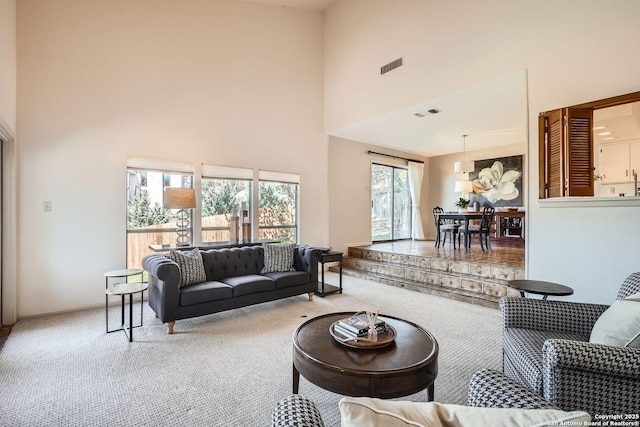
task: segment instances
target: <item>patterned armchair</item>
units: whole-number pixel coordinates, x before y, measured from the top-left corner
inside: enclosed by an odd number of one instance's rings
[[[605,305],[570,302],[536,300],[517,297],[508,297],[501,300],[500,305],[503,316],[503,370],[505,375],[522,384],[551,403],[566,411],[583,410],[592,414],[621,414],[638,412],[640,399],[640,348],[618,347],[589,343],[592,328],[600,316],[609,306]],[[618,300],[640,292],[640,273],[633,273],[622,283],[617,296]]]
[[[523,386],[506,377],[502,373],[492,370],[484,369],[473,374],[469,383],[468,396],[468,407],[494,408],[533,409],[558,409],[541,397],[533,393]],[[278,402],[272,413],[272,427],[324,427],[324,423],[318,410],[312,401],[301,395],[293,394]],[[455,425],[457,420],[448,420],[447,425]],[[401,425],[418,425],[418,423],[407,423]]]

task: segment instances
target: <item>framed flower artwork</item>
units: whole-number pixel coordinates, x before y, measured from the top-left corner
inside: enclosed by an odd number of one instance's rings
[[[473,184],[473,193],[471,193],[473,201],[478,201],[481,206],[506,207],[518,207],[523,206],[522,197],[523,155],[475,161],[475,170],[469,173],[469,179]]]

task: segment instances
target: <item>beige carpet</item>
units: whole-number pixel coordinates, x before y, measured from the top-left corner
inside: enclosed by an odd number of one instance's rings
[[[296,327],[310,317],[330,312],[380,308],[381,313],[405,318],[430,330],[438,340],[440,348],[438,377],[435,384],[435,401],[462,404],[466,402],[467,384],[472,373],[483,368],[500,369],[501,346],[499,311],[345,276],[343,295],[335,294],[308,302],[305,295],[237,310],[176,322],[175,335],[167,335],[165,326],[156,319],[149,307],[145,305],[145,326],[134,330],[134,343],[129,343],[122,332],[104,334],[105,310],[101,309],[23,320],[16,323],[0,354],[0,426],[268,426],[274,404],[291,393],[291,336]],[[301,377],[300,392],[315,401],[327,426],[339,425],[338,395],[322,390]],[[110,320],[119,320],[119,310],[115,306],[110,312]],[[427,392],[421,392],[406,399],[424,400]],[[327,282],[337,283],[337,275],[329,273]]]

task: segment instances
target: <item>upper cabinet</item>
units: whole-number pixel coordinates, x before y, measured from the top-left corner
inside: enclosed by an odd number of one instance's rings
[[[640,92],[540,113],[539,118],[539,199],[575,196],[594,196],[594,169],[601,176],[605,177],[601,183],[627,183],[633,181],[632,169],[640,173],[640,138],[631,136],[636,129],[640,132]]]
[[[630,180],[633,180],[632,172],[633,174],[634,170],[636,174],[640,175],[640,140],[635,140],[637,141],[630,142],[630,167],[629,165],[631,171],[630,176]]]
[[[634,140],[624,142],[604,144],[600,145],[599,152],[599,165],[598,170],[599,174],[603,176],[602,180],[602,184],[612,184],[633,182],[633,171],[640,173],[640,140]]]

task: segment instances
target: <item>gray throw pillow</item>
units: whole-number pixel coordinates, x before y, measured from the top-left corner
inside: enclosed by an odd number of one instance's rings
[[[293,265],[294,259],[295,244],[263,244],[264,254],[264,267],[261,271],[261,273],[296,271]]]
[[[201,254],[198,248],[194,248],[193,250],[184,252],[176,251],[170,251],[169,257],[178,264],[181,274],[179,288],[189,285],[199,283],[206,281],[206,275]]]

